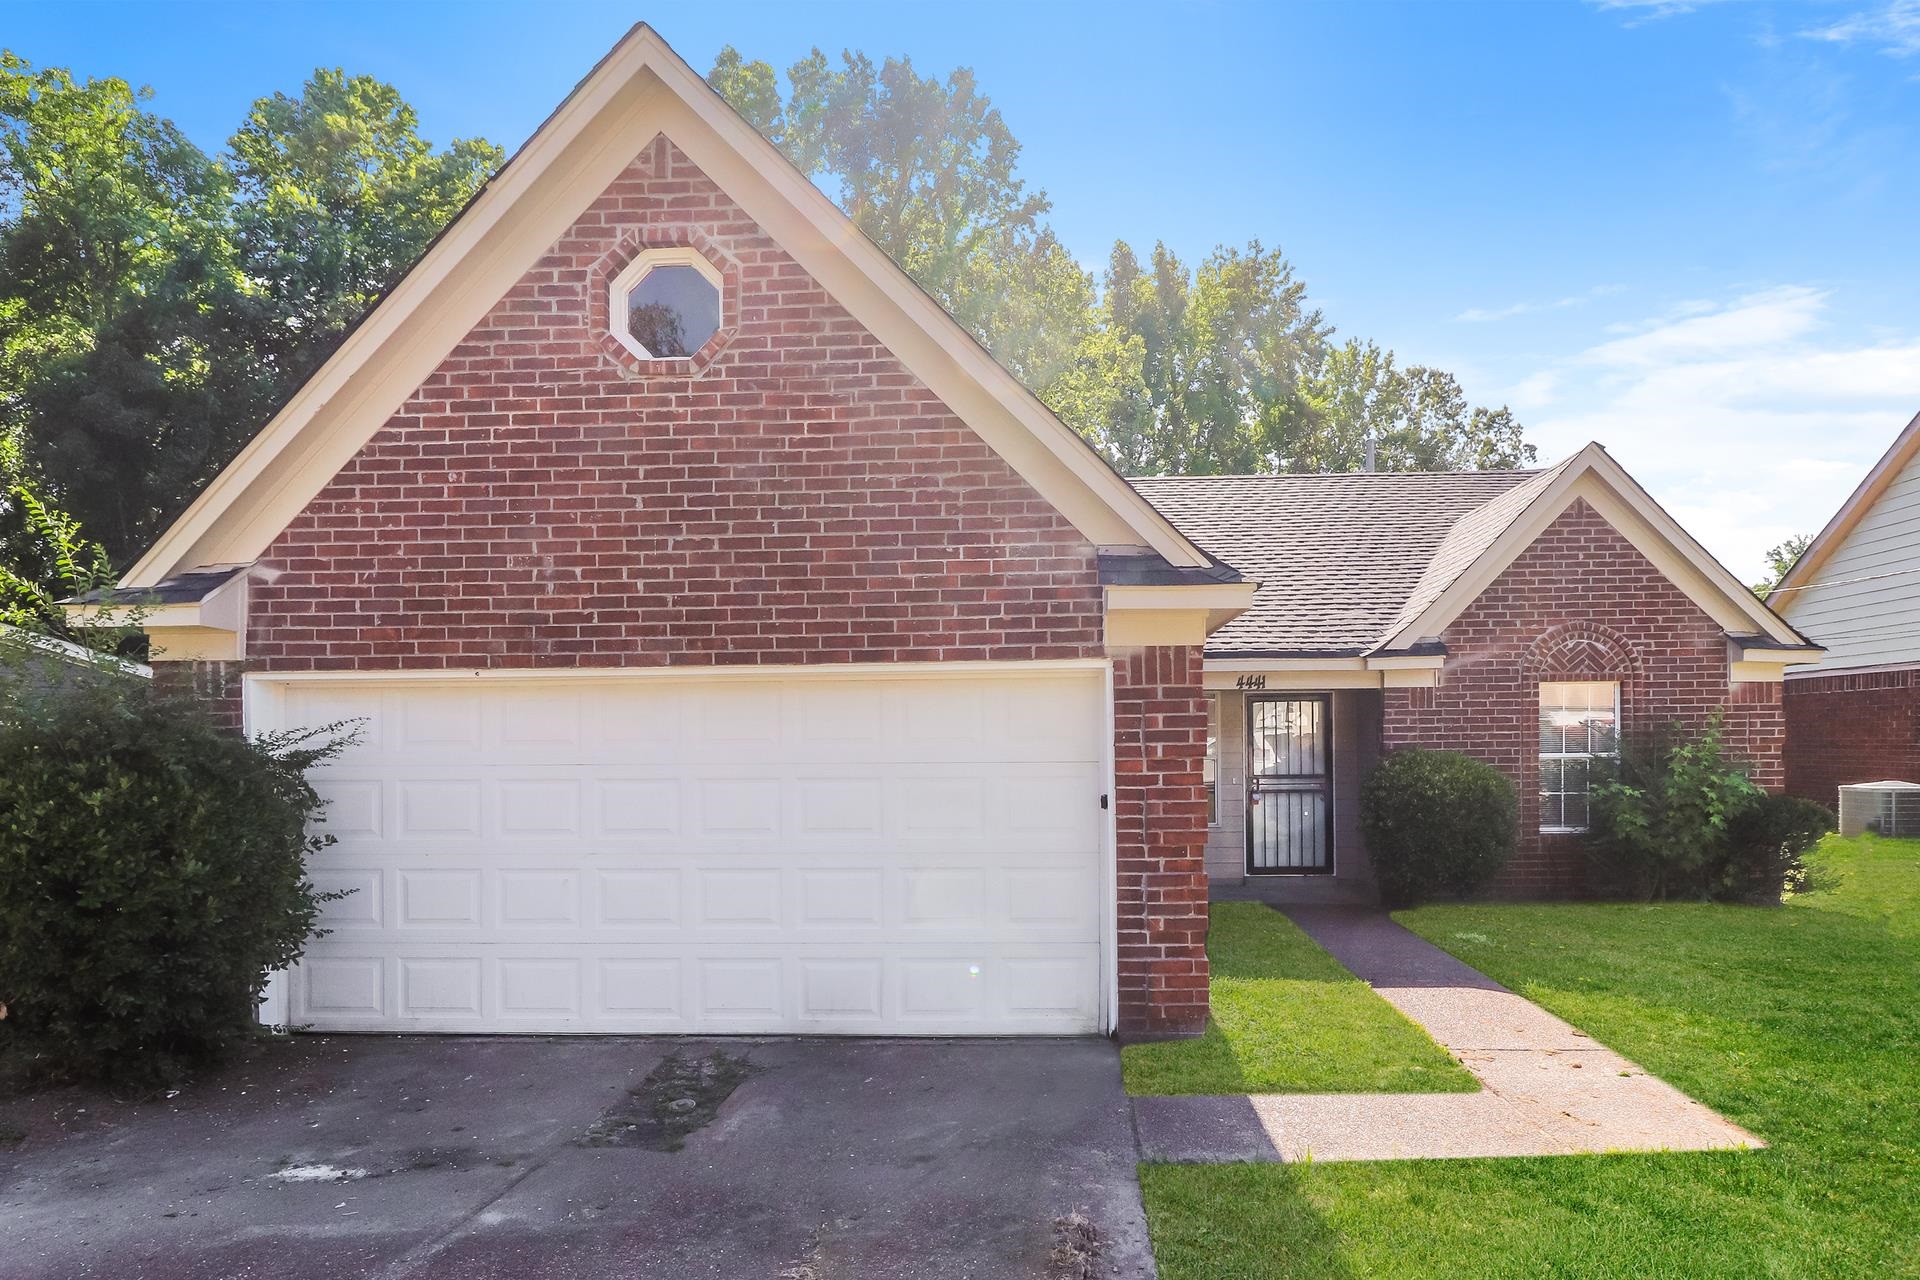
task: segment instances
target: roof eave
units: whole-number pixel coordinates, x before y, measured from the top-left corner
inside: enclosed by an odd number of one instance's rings
[[[1815,572],[1834,552],[1877,501],[1879,497],[1920,450],[1920,413],[1916,413],[1827,523],[1790,566],[1769,597],[1795,593],[1804,590]]]

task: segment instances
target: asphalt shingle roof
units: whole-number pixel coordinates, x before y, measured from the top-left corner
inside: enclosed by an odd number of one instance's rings
[[[1140,478],[1132,482],[1178,529],[1203,548],[1260,584],[1252,607],[1208,638],[1207,653],[1222,656],[1355,656],[1371,651],[1423,612],[1519,515],[1560,472],[1557,467],[1545,470],[1432,473],[1362,473]]]
[[[118,604],[156,606],[198,602],[242,571],[244,565],[223,568],[195,570],[179,574],[148,587],[96,589],[74,597],[65,603],[82,604]]]

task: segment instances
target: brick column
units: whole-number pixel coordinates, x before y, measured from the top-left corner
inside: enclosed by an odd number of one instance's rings
[[[237,732],[243,728],[241,675],[244,668],[242,663],[230,661],[154,661],[152,665],[154,685],[160,692],[186,697],[200,703],[216,723]]]
[[[1203,776],[1207,716],[1202,681],[1202,651],[1196,646],[1120,649],[1114,652],[1116,809],[1118,883],[1119,1030],[1123,1034],[1160,1035],[1196,1034],[1204,1029],[1208,1011],[1207,888],[1204,857],[1207,819]]]
[[[1724,740],[1731,754],[1749,764],[1751,780],[1769,792],[1781,792],[1786,784],[1785,758],[1786,724],[1782,682],[1742,682],[1731,684],[1723,724]]]

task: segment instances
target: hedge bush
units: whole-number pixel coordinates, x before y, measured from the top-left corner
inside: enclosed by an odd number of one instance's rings
[[[1723,739],[1722,716],[1717,712],[1697,734],[1676,726],[1625,742],[1615,776],[1592,787],[1589,842],[1593,887],[1611,896],[1773,903],[1804,882],[1803,854],[1836,825],[1832,812],[1812,802],[1766,793],[1749,779],[1746,765],[1728,755]]]
[[[1517,839],[1517,796],[1512,780],[1492,766],[1461,753],[1408,748],[1386,755],[1364,783],[1360,798],[1361,820],[1375,876],[1384,901],[1391,907],[1411,906],[1435,897],[1462,897],[1484,886],[1511,858]]]
[[[1804,855],[1837,827],[1835,812],[1813,801],[1787,795],[1765,794],[1733,816],[1729,826],[1729,853],[1710,890],[1716,899],[1761,904],[1778,904],[1784,893],[1809,887]]]
[[[324,899],[305,877],[304,857],[332,841],[308,832],[322,805],[304,773],[347,745],[339,727],[249,739],[214,725],[193,703],[155,691],[146,680],[94,674],[82,678],[0,680],[0,948],[0,1036],[50,1076],[153,1085],[215,1059],[250,1032],[267,973],[297,959]]]

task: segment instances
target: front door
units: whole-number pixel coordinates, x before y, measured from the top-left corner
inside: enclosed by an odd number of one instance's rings
[[[1326,874],[1332,872],[1331,781],[1331,708],[1326,695],[1257,696],[1248,700],[1248,736],[1247,871],[1250,875],[1289,874]]]

